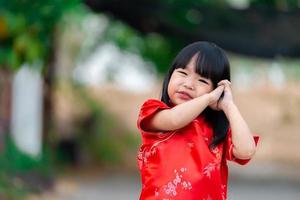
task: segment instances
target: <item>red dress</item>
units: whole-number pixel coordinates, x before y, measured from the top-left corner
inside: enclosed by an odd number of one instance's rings
[[[212,139],[212,130],[201,116],[192,121],[189,125],[175,131],[156,133],[144,131],[140,123],[147,123],[147,119],[160,110],[171,108],[159,100],[149,99],[142,105],[137,124],[142,136],[142,140],[143,144],[140,148],[138,156],[138,163],[142,181],[142,188],[140,200],[222,200],[226,199],[227,193],[227,183],[228,173],[227,160],[231,160],[243,165],[250,160],[235,159],[232,153],[233,145],[231,141],[231,132],[229,131],[225,142],[210,150],[208,146]],[[258,138],[259,137],[254,137],[257,144]]]

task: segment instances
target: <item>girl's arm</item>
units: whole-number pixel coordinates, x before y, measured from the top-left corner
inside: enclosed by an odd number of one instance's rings
[[[143,129],[150,131],[168,131],[180,129],[188,124],[193,120],[209,105],[217,101],[221,95],[225,87],[221,85],[211,92],[198,97],[191,100],[175,106],[173,108],[160,111],[154,115],[150,120],[149,118],[149,123],[145,123],[146,127]]]
[[[236,158],[241,159],[250,159],[255,153],[256,148],[254,139],[252,135],[251,131],[239,111],[237,107],[233,101],[231,92],[230,83],[229,81],[225,80],[226,81],[222,81],[218,84],[222,85],[221,84],[225,86],[224,91],[224,95],[223,99],[220,100],[219,106],[224,112],[229,121],[230,126],[231,128],[233,148],[233,153]]]

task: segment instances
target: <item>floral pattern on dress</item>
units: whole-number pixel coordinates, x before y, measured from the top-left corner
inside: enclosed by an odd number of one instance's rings
[[[155,153],[156,155],[156,148],[152,148],[149,150],[146,148],[141,148],[138,153],[138,156],[137,157],[139,162],[139,166],[140,170],[144,165],[145,164],[147,164],[148,160],[149,157],[154,155]]]
[[[176,168],[174,171],[174,179],[170,181],[166,184],[161,187],[162,189],[162,195],[166,195],[172,197],[174,197],[178,195],[181,189],[182,190],[190,190],[192,189],[192,185],[190,181],[186,180],[183,178],[183,174],[187,172],[187,168],[183,167],[178,170]],[[160,195],[159,189],[157,187],[154,192],[156,197]],[[165,197],[164,199],[166,199]]]
[[[222,157],[222,153],[219,148],[220,147],[216,147],[211,150],[212,152],[215,156],[215,161],[216,163],[221,162]]]
[[[227,188],[225,184],[222,184],[221,186],[222,194],[221,192],[222,200],[226,200],[226,194]]]
[[[213,161],[213,162],[208,163],[203,169],[203,174],[210,179],[212,178],[212,175],[215,170],[220,170],[221,165],[222,153],[218,147],[214,147],[216,148],[211,149],[211,151],[215,156],[215,157]]]
[[[204,176],[205,174],[210,180],[211,178],[211,176],[214,170],[215,172],[217,163],[213,163],[215,162],[211,163],[210,163],[204,167],[203,172]]]
[[[175,131],[169,135],[161,140],[160,140],[153,144],[150,148],[148,147],[141,147],[138,153],[137,159],[138,159],[139,168],[142,169],[145,164],[147,164],[149,157],[153,156],[155,155],[157,151],[157,147],[159,144],[168,140],[177,132]]]

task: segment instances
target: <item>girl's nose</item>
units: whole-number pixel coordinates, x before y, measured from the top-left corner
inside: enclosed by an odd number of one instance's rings
[[[189,79],[184,82],[184,87],[188,89],[194,90],[194,85],[192,80]]]

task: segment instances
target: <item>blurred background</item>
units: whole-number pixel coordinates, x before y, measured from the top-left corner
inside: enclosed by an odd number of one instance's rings
[[[140,190],[140,178],[137,169],[136,156],[141,140],[136,124],[137,115],[141,104],[148,98],[159,98],[162,80],[174,57],[182,47],[194,41],[203,40],[213,41],[227,51],[231,63],[233,88],[235,100],[247,122],[255,133],[262,137],[256,155],[249,165],[241,167],[230,163],[229,200],[268,199],[300,199],[300,132],[300,11],[300,0],[294,0],[121,0],[30,0],[0,0],[0,200],[76,200],[82,199],[93,200],[138,199]]]

